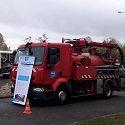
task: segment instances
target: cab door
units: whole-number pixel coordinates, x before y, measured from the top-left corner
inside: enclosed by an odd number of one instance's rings
[[[62,64],[60,62],[60,48],[58,47],[50,47],[49,49],[48,47],[48,51],[47,60],[46,67],[44,73],[44,85],[46,86],[50,86],[60,77],[62,77]]]

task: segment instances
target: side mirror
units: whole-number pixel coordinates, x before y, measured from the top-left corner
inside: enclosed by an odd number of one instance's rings
[[[13,52],[13,56],[15,56],[17,52],[17,50],[14,50]]]

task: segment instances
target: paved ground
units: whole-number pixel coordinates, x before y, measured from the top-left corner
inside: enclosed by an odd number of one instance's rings
[[[12,97],[11,93],[10,92],[10,80],[8,79],[0,78],[0,112],[1,110],[0,117],[0,124],[3,125],[13,124],[14,125],[35,125],[35,124],[39,125],[43,124],[44,125],[48,124],[49,125],[68,125],[71,123],[89,119],[99,117],[106,115],[119,113],[124,112],[125,112],[125,92],[115,92],[113,98],[111,99],[104,100],[99,97],[90,97],[92,98],[84,97],[82,100],[78,99],[77,101],[77,99],[70,102],[66,105],[62,106],[54,106],[49,103],[46,104],[42,102],[38,101],[34,102],[36,103],[31,104],[31,111],[34,113],[31,115],[24,115],[23,112],[25,107],[18,105],[13,105],[12,102],[12,98],[5,98],[8,97]]]
[[[0,77],[0,98],[8,97],[12,97],[11,91],[11,87],[10,80],[9,78],[3,78],[1,75]]]
[[[113,98],[111,99],[102,99],[101,97],[97,96],[86,97],[74,99],[72,101],[65,105],[61,106],[56,106],[54,105],[50,102],[44,102],[39,100],[35,101],[36,102],[32,104],[30,103],[32,113],[31,115],[23,114],[25,107],[26,106],[17,105],[12,103],[12,98],[1,98],[0,101],[0,125],[72,125],[69,123],[79,122],[77,121],[82,121],[95,118],[100,117],[107,115],[120,113],[124,113],[125,111],[125,92],[115,92]]]
[[[12,97],[11,91],[11,87],[9,83],[5,83],[7,84],[1,86],[0,89],[0,98],[8,97]]]

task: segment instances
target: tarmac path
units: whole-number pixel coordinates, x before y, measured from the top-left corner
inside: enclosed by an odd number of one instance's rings
[[[7,124],[14,125],[70,125],[70,123],[78,122],[79,121],[86,120],[103,116],[113,114],[121,113],[125,113],[125,92],[114,92],[113,97],[110,99],[103,99],[99,96],[93,96],[74,99],[72,101],[65,105],[61,106],[56,106],[52,104],[50,103],[52,102],[35,101],[35,102],[31,104],[31,111],[34,112],[30,115],[23,114],[23,112],[25,109],[25,107],[20,105],[14,105],[12,102],[12,96],[6,98],[6,95],[5,96],[5,97],[0,98],[0,125],[9,125]],[[8,90],[10,90],[6,83],[10,82],[10,80],[11,79],[7,78],[0,77],[0,88],[4,89],[0,91],[0,92],[4,92],[6,90],[7,93],[4,94],[7,94],[8,92]],[[4,86],[5,84],[6,86],[6,87]]]
[[[5,78],[1,76],[0,77],[0,98],[11,97],[12,97],[11,91],[10,87],[11,89],[10,79],[9,78]]]
[[[109,99],[101,99],[101,98],[97,96],[91,97],[85,97],[80,99],[76,99],[65,105],[61,106],[55,106],[48,102],[45,103],[41,101],[36,101],[35,103],[31,104],[30,108],[32,112],[32,114],[31,115],[23,114],[25,107],[20,105],[14,105],[12,102],[12,98],[4,98],[0,99],[0,125],[71,125],[70,123],[78,122],[79,121],[86,120],[103,116],[112,114],[123,113],[125,112],[125,92],[115,92],[113,98]]]

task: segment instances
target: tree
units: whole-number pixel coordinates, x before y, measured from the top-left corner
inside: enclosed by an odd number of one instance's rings
[[[122,45],[118,40],[112,37],[110,37],[105,39],[104,39],[103,43],[118,44],[121,48]]]
[[[3,43],[3,50],[9,50],[6,43]]]
[[[7,44],[5,42],[2,34],[0,32],[0,50],[8,50]]]
[[[46,34],[43,34],[41,38],[40,36],[37,40],[40,42],[46,42],[48,38],[47,39]]]
[[[104,39],[103,43],[116,44],[118,44],[121,48],[122,46],[118,40],[112,37],[111,37]],[[119,57],[119,53],[117,49],[116,51],[115,47],[114,49],[111,49],[111,56],[114,58],[118,58]],[[100,48],[101,52],[103,52],[110,51],[105,48]]]
[[[123,53],[125,56],[125,45],[122,46]]]

